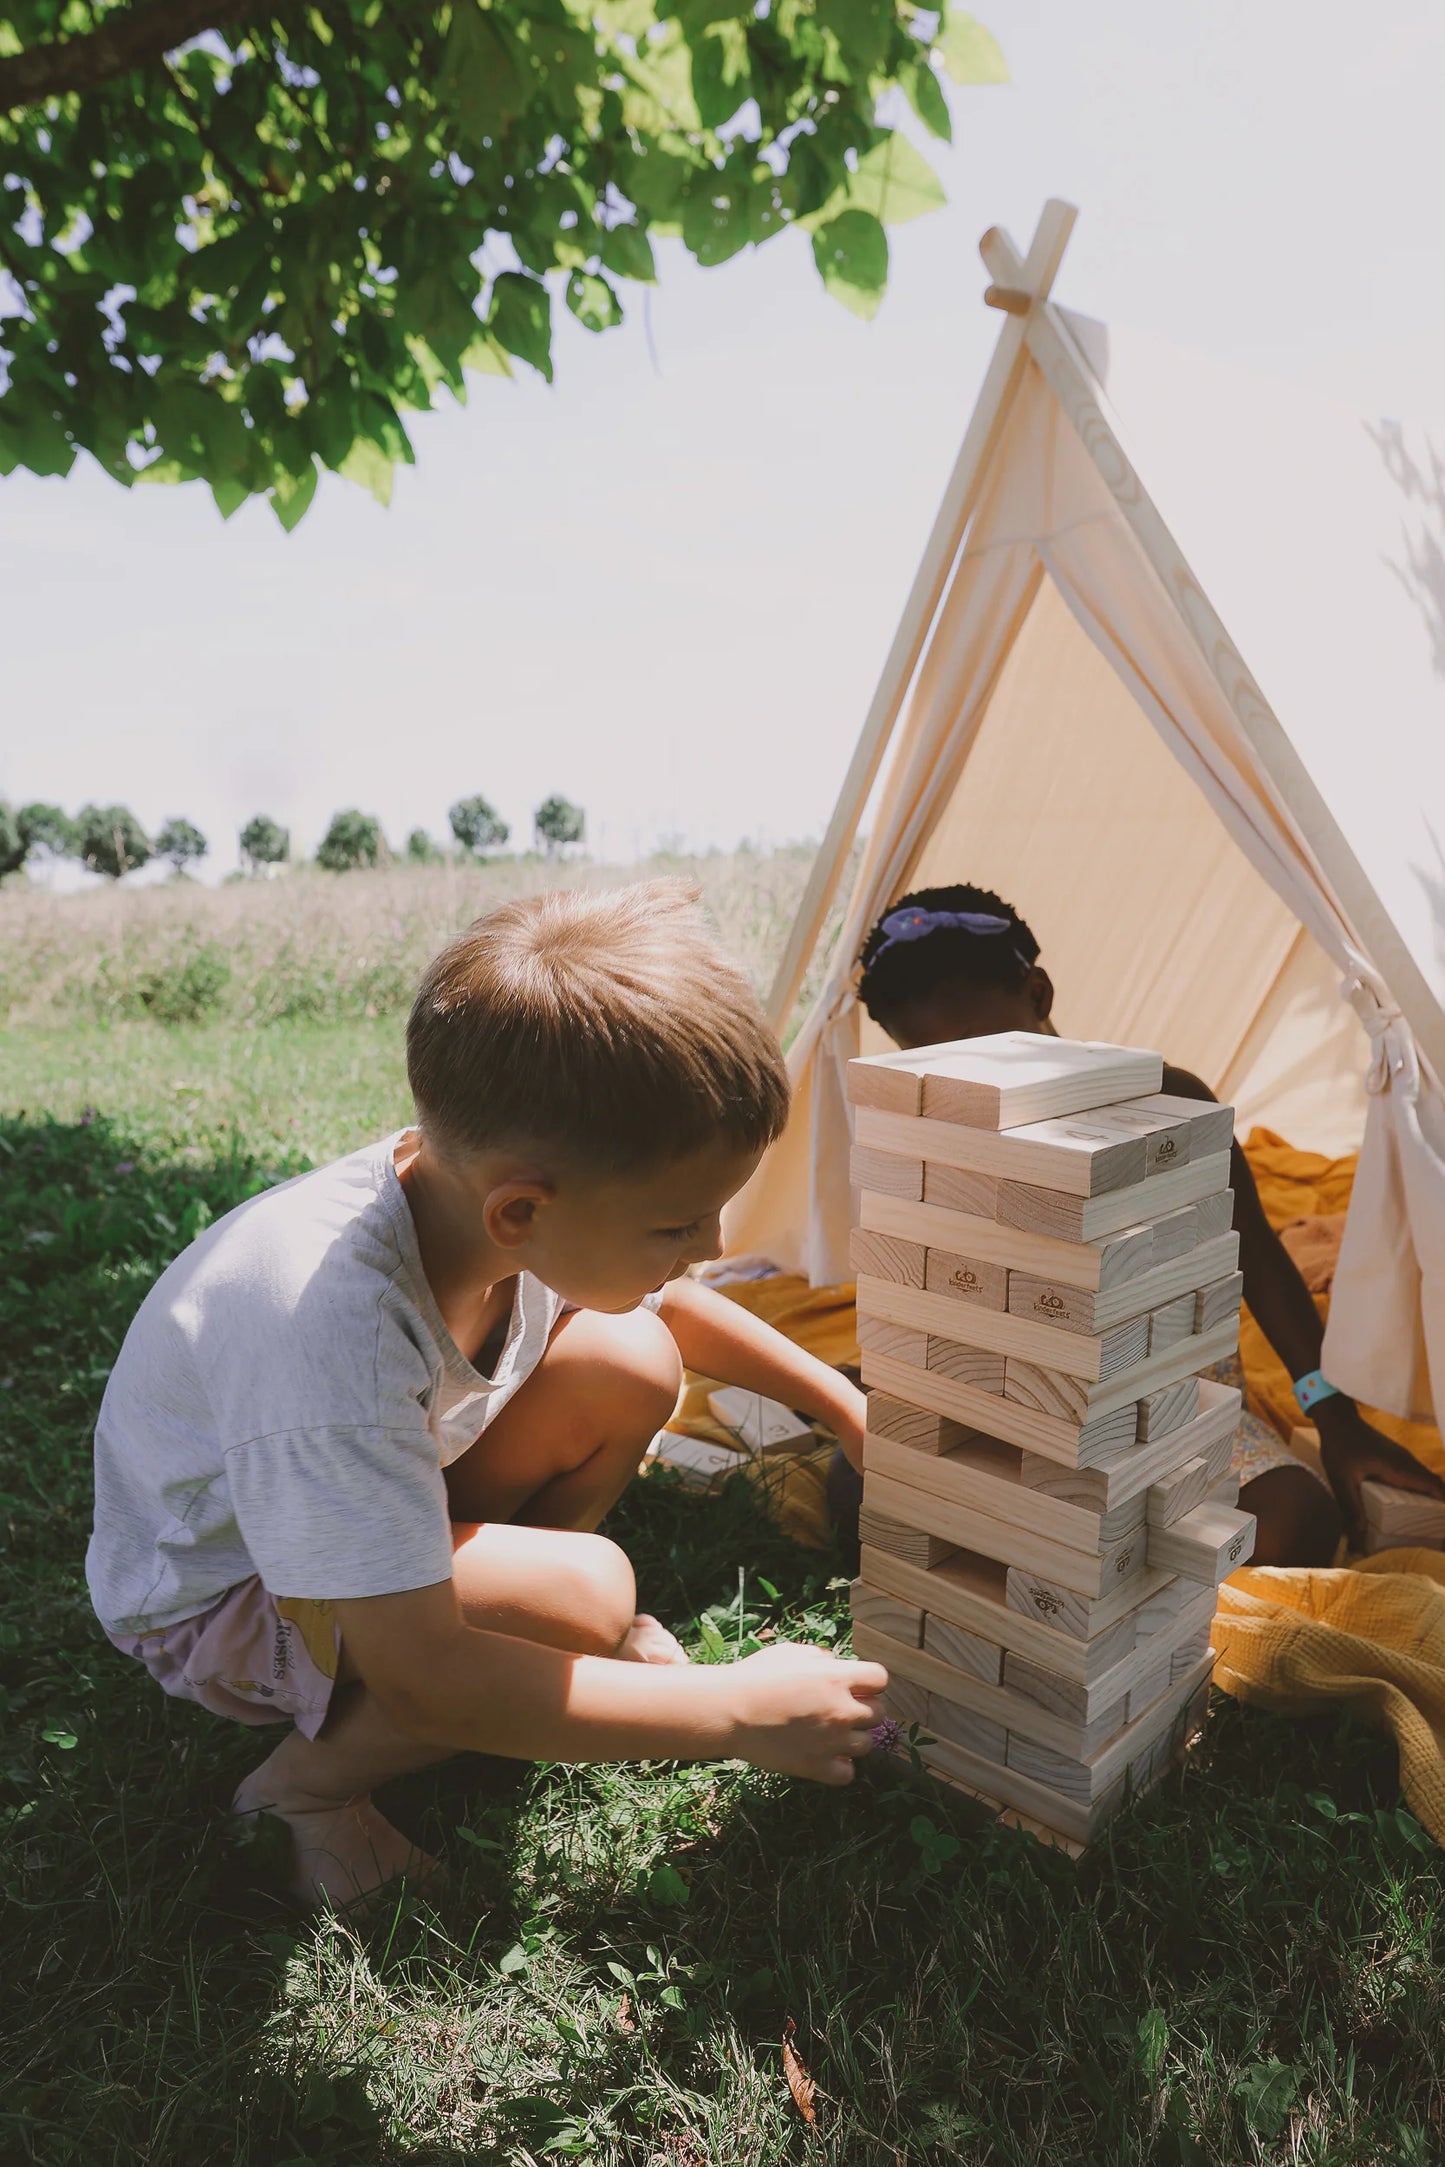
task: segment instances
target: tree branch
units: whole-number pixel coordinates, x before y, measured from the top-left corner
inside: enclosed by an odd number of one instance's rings
[[[65,93],[90,91],[133,70],[157,63],[167,53],[207,30],[247,22],[272,11],[273,0],[150,0],[148,4],[109,15],[90,34],[34,46],[0,60],[0,113],[6,113]]]

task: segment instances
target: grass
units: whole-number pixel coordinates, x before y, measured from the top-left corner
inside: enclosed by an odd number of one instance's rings
[[[941,2166],[1422,2162],[1445,2156],[1445,1874],[1440,1853],[1398,1804],[1393,1750],[1348,1723],[1277,1723],[1218,1698],[1202,1755],[1135,1807],[1077,1868],[895,1764],[866,1766],[849,1792],[819,1792],[732,1766],[536,1770],[472,1757],[395,1788],[388,1809],[445,1856],[449,1882],[436,1898],[356,1924],[300,1922],[268,1896],[263,1858],[226,1838],[219,1807],[259,1748],[243,1731],[164,1698],[97,1636],[80,1570],[89,1516],[89,1435],[108,1366],[145,1287],[195,1228],[259,1186],[405,1118],[395,1018],[243,1029],[100,1023],[11,1031],[0,1061],[0,1524],[7,1566],[0,1587],[0,1816],[7,1988],[0,2025],[0,2159],[56,2167],[334,2167],[582,2160],[624,2167]],[[832,1559],[795,1549],[770,1527],[745,1483],[702,1499],[655,1477],[636,1486],[614,1519],[649,1602],[707,1658],[764,1629],[843,1643],[847,1601]],[[804,2124],[785,2077],[781,2041],[787,2023],[818,2092],[816,2127]]]
[[[610,886],[645,876],[682,878],[696,886],[726,946],[764,990],[813,861],[811,848],[801,846],[763,855],[748,849],[693,858],[660,852],[641,869],[515,858],[333,875],[306,866],[275,880],[233,881],[211,889],[186,880],[144,887],[108,884],[59,898],[18,878],[0,886],[0,1018],[42,1028],[60,1019],[111,1022],[128,1017],[171,1024],[220,1020],[244,1025],[370,1019],[405,1011],[425,961],[472,919],[500,902],[548,886]]]

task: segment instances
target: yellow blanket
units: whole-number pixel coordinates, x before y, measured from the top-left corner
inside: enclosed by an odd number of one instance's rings
[[[1221,1588],[1213,1639],[1220,1656],[1214,1681],[1225,1690],[1281,1715],[1299,1715],[1333,1702],[1395,1733],[1399,1753],[1401,1785],[1408,1807],[1439,1842],[1445,1843],[1445,1556],[1431,1550],[1401,1549],[1360,1560],[1352,1569],[1321,1571],[1245,1568]]]

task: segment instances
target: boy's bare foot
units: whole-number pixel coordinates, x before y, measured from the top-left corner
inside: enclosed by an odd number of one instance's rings
[[[288,1891],[307,1907],[341,1909],[369,1896],[402,1874],[419,1887],[436,1871],[438,1861],[412,1843],[376,1809],[368,1795],[344,1802],[294,1797],[278,1798],[267,1780],[268,1764],[263,1764],[239,1785],[230,1810],[242,1819],[264,1812],[285,1825],[293,1841]]]
[[[690,1659],[676,1637],[650,1614],[638,1614],[617,1652],[622,1659],[661,1665],[686,1664]]]

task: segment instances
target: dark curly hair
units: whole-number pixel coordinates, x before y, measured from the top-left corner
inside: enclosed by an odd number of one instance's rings
[[[1012,990],[1021,987],[1039,954],[1039,942],[1016,910],[995,893],[966,883],[914,891],[891,904],[885,917],[905,907],[931,911],[987,913],[1011,921],[1012,935],[981,935],[960,927],[940,927],[918,939],[888,944],[880,920],[867,935],[860,953],[859,997],[873,1021],[882,1022],[910,1001],[931,993],[940,983],[963,980]]]

